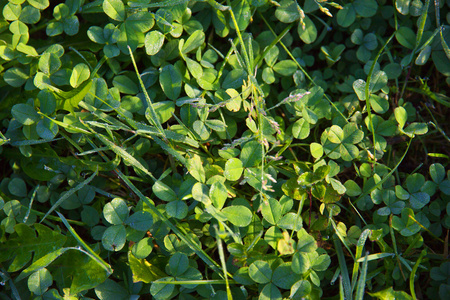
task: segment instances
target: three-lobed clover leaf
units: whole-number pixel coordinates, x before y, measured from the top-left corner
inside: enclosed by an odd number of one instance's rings
[[[420,230],[420,226],[410,217],[414,217],[414,213],[412,209],[410,208],[405,207],[402,211],[401,213],[401,217],[395,216],[393,216],[392,221],[392,226],[395,230],[399,231],[401,235],[407,237],[415,234],[419,232]]]
[[[346,161],[350,161],[356,159],[359,155],[359,148],[354,144],[361,142],[364,137],[364,133],[358,127],[355,123],[349,123],[342,128],[337,125],[332,126],[323,132],[322,137],[321,136],[322,145],[326,154],[335,159],[340,157]]]

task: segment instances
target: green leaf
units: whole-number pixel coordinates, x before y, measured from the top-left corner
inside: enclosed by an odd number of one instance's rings
[[[3,78],[6,83],[14,87],[19,87],[23,85],[28,80],[29,76],[23,69],[17,67],[13,67],[5,71]]]
[[[395,2],[395,6],[398,12],[404,15],[408,15],[409,13],[409,9],[411,0],[399,0]]]
[[[360,79],[354,81],[352,86],[355,92],[358,97],[358,99],[362,101],[365,100],[365,89],[366,83],[364,80]]]
[[[130,216],[125,220],[125,224],[130,226],[132,228],[139,231],[144,231],[144,232],[148,231],[153,224],[153,218],[152,214],[146,211],[139,211],[137,212],[136,212]]]
[[[167,212],[169,216],[179,219],[183,219],[187,216],[188,212],[188,208],[187,204],[183,201],[179,200],[174,200],[176,201],[172,201],[167,204],[166,205],[166,212]]]
[[[417,192],[419,193],[415,193],[411,194],[409,200],[412,208],[418,210],[422,209],[422,208],[430,202],[430,197],[427,193],[423,192]]]
[[[292,264],[291,267],[293,272],[297,274],[303,274],[307,272],[310,268],[311,266],[310,262],[309,257],[306,253],[302,252],[296,252],[293,256],[292,260]]]
[[[401,213],[401,217],[393,216],[392,221],[392,228],[400,232],[401,235],[406,237],[411,236],[415,234],[420,231],[420,226],[410,218],[410,216],[414,217],[414,213],[412,209],[407,207],[403,209]]]
[[[252,17],[251,7],[250,6],[250,2],[248,1],[234,0],[231,4],[231,8],[234,14],[238,28],[235,28],[235,24],[231,19],[230,22],[230,27],[237,30],[242,31],[246,29],[250,22]]]
[[[11,3],[7,3],[3,8],[3,15],[6,21],[13,21],[18,20],[21,14],[22,10],[21,5],[17,5],[10,2]],[[22,22],[24,21],[22,20],[21,20]]]
[[[304,106],[302,110],[302,115],[305,121],[306,121],[310,124],[316,124],[318,120],[318,117],[314,111],[309,108],[305,106]]]
[[[222,88],[226,89],[224,90],[231,89],[238,89],[242,86],[244,81],[247,80],[247,74],[245,70],[241,69],[234,69],[228,73],[222,83]]]
[[[243,169],[243,164],[241,160],[237,158],[232,158],[228,159],[225,165],[224,175],[228,181],[234,181],[238,180],[241,176],[244,168]]]
[[[297,250],[300,252],[304,252],[308,253],[313,252],[317,249],[317,245],[315,240],[314,237],[308,234],[305,229],[304,230],[303,228],[298,231],[297,235],[298,239],[297,246]]]
[[[362,17],[367,18],[374,16],[377,12],[378,6],[377,2],[374,0],[355,0],[353,3],[354,8],[357,14]]]
[[[21,274],[14,280],[19,281],[25,278],[33,272],[34,272],[46,267],[63,254],[68,250],[71,250],[71,248],[61,248],[59,249],[54,251],[47,254],[35,261],[31,265],[21,272]]]
[[[415,122],[413,123],[412,123],[407,127],[404,129],[404,133],[411,137],[412,137],[417,134],[418,135],[422,135],[427,133],[428,131],[428,127],[426,123],[419,123]]]
[[[282,215],[280,203],[275,199],[270,197],[267,201],[263,201],[261,204],[261,211],[264,218],[264,219],[272,225],[276,225],[277,223],[280,219]]]
[[[201,158],[197,155],[195,155],[191,158],[189,158],[186,162],[186,166],[189,172],[196,180],[200,182],[205,183],[206,179],[205,176],[205,172]]]
[[[291,262],[287,263],[284,263],[277,267],[273,273],[272,280],[273,283],[280,288],[289,290],[293,285],[296,282],[301,279],[302,279],[301,275],[292,272],[291,266]]]
[[[130,265],[131,270],[133,273],[133,282],[137,282],[141,281],[146,283],[150,283],[167,275],[153,264],[149,263],[146,259],[138,259],[130,252],[128,252],[128,261]],[[106,298],[109,299],[111,298]]]
[[[140,11],[129,15],[128,16],[125,22],[127,27],[131,30],[138,32],[143,34],[151,29],[155,23],[153,15],[143,11]]]
[[[310,282],[306,280],[298,280],[291,288],[291,292],[289,297],[294,299],[301,298],[308,296],[311,293],[312,287]]]
[[[104,36],[103,29],[100,27],[96,26],[92,26],[88,29],[87,33],[88,37],[94,42],[100,44],[106,44],[107,41]]]
[[[98,298],[102,300],[113,299],[128,299],[130,296],[125,288],[118,283],[110,279],[106,279],[105,281],[96,287],[95,288],[95,293]]]
[[[284,184],[283,182],[282,189],[283,191],[287,196],[297,200],[301,200],[303,196],[306,196],[307,194],[306,188],[298,183],[296,178],[292,178],[288,179]]]
[[[46,34],[49,36],[55,36],[61,34],[64,30],[63,24],[60,22],[52,22],[54,23],[49,23],[46,29]]]
[[[103,234],[102,239],[102,243],[105,249],[109,251],[119,251],[124,247],[126,240],[126,230],[124,226],[122,225],[114,225],[109,227],[108,227]]]
[[[406,123],[408,116],[406,111],[405,108],[404,108],[400,106],[400,107],[395,108],[394,112],[395,118],[397,121],[399,125],[398,125],[400,129],[402,129]]]
[[[317,159],[321,157],[322,157],[323,153],[324,153],[322,145],[314,142],[310,144],[310,151],[312,156]]]
[[[172,276],[179,276],[186,272],[189,266],[189,260],[186,254],[182,253],[175,253],[169,260],[169,268]]]
[[[346,28],[353,24],[356,19],[356,13],[354,7],[351,3],[346,3],[341,10],[339,10],[336,16],[337,20],[337,23],[341,26]]]
[[[395,33],[395,36],[398,42],[403,46],[409,49],[413,49],[415,48],[416,40],[416,36],[414,32],[411,28],[402,26],[404,27],[400,27]]]
[[[301,216],[297,216],[297,214],[292,212],[286,214],[277,222],[277,226],[283,229],[297,231],[301,229],[303,220],[302,220]]]
[[[360,142],[361,142],[364,137],[364,134],[362,130],[359,130],[357,124],[353,123],[349,123],[344,126],[343,130],[344,138],[342,142],[343,143],[352,144],[356,144]]]
[[[186,58],[186,64],[189,71],[192,75],[193,77],[197,79],[201,79],[203,75],[203,70],[200,64],[194,60],[190,59],[191,58]]]
[[[71,16],[63,20],[63,25],[64,31],[67,35],[72,36],[77,34],[79,29],[79,21],[77,17],[78,16]]]
[[[27,283],[28,283],[28,287],[31,292],[37,295],[43,295],[52,284],[53,283],[53,279],[51,273],[45,268],[43,268],[39,270],[30,275],[30,276]]]
[[[282,299],[282,295],[279,289],[272,283],[267,283],[269,284],[266,284],[260,294],[258,299],[261,300],[280,300]]]
[[[119,25],[119,29],[120,33],[117,40],[117,44],[122,53],[129,54],[128,47],[130,47],[131,51],[135,51],[139,45],[143,45],[145,40],[145,36],[143,32],[136,30],[133,25],[128,22],[124,22]]]
[[[169,99],[173,100],[177,100],[181,92],[182,81],[182,77],[178,70],[172,65],[167,65],[162,68],[160,75],[160,84],[164,92]]]
[[[374,93],[386,86],[388,79],[388,78],[385,72],[383,71],[378,71],[374,72],[371,78],[370,83],[369,89],[371,93]]]
[[[251,279],[258,283],[263,284],[270,282],[272,278],[272,271],[269,265],[266,261],[258,260],[257,260],[250,265],[248,269],[249,275]]]
[[[78,63],[74,68],[71,75],[70,80],[70,84],[73,88],[77,88],[78,87],[90,77],[90,72],[89,68],[86,64],[82,63]]]
[[[232,206],[226,207],[221,211],[226,217],[229,222],[236,226],[241,227],[245,227],[249,225],[252,219],[252,212],[247,207],[240,205],[234,205]]]
[[[192,34],[190,36],[184,44],[181,50],[182,54],[186,54],[194,50],[195,50],[203,44],[205,40],[205,35],[203,31],[201,30],[197,30]]]
[[[211,131],[206,127],[205,123],[199,120],[195,120],[197,121],[194,121],[193,126],[194,131],[198,134],[201,140],[206,140],[209,138]]]
[[[168,121],[172,116],[172,115],[175,111],[175,103],[172,101],[161,101],[156,103],[155,104],[154,102],[153,107],[160,123],[162,124]],[[166,132],[166,136],[171,139],[170,133]],[[185,138],[186,137],[180,137],[179,139],[181,142],[182,138],[184,142]]]
[[[192,197],[196,200],[206,205],[207,205],[211,204],[211,200],[209,198],[209,191],[208,186],[199,182],[196,182],[192,188]]]
[[[157,299],[169,299],[175,288],[174,284],[159,283],[159,281],[166,282],[176,280],[172,277],[164,277],[152,282],[150,289],[150,291],[151,295]]]
[[[138,94],[139,90],[139,89],[136,83],[127,76],[123,75],[119,75],[114,77],[113,82],[112,82],[114,87],[118,88],[119,91],[124,94],[130,94],[134,95]]]
[[[226,186],[220,181],[215,181],[211,186],[209,192],[209,196],[214,206],[215,207],[220,210],[223,207],[228,196],[228,192]]]
[[[284,23],[291,23],[297,21],[300,17],[300,13],[298,4],[294,1],[290,0],[283,0],[277,8],[275,12],[275,17],[279,20]]]
[[[49,0],[27,0],[28,3],[34,7],[40,10],[44,10],[45,9],[50,5]]]
[[[262,146],[256,141],[250,141],[245,144],[241,151],[240,156],[240,160],[242,161],[243,167],[247,168],[250,167],[257,166],[262,160],[262,151],[263,153]]]
[[[351,197],[354,197],[360,195],[362,192],[362,190],[358,184],[354,181],[350,179],[344,183],[344,185],[346,189],[346,194]]]
[[[70,285],[70,292],[75,294],[96,287],[100,284],[103,283],[112,272],[109,272],[90,255],[86,255],[86,252],[77,251],[73,252],[67,253],[56,260],[54,264],[65,267],[59,268],[53,272],[54,278],[58,285],[67,284],[67,278],[71,278],[69,285]],[[95,251],[99,252],[98,247]],[[94,254],[98,255],[91,250]],[[109,267],[109,265],[105,264]]]
[[[124,21],[126,13],[125,12],[125,7],[122,1],[123,0],[104,0],[102,5],[103,9],[104,12],[112,19],[116,21]]]
[[[35,57],[39,55],[38,54],[35,48],[29,45],[26,45],[22,43],[19,43],[16,48],[19,51],[27,55],[27,56],[31,56]]]
[[[88,80],[81,84],[82,85],[78,88],[68,92],[64,92],[62,91],[57,93],[63,100],[64,98],[63,105],[63,109],[67,110],[68,111],[73,111],[73,108],[78,106],[79,102],[84,98],[89,91],[93,83],[93,81],[92,80]]]
[[[344,139],[344,132],[341,127],[337,126],[338,125],[334,125],[330,127],[328,133],[328,140],[333,143],[338,144],[342,143]]]
[[[380,300],[389,299],[408,300],[414,299],[411,296],[404,291],[395,291],[392,286],[383,290],[376,292],[372,293],[368,292],[369,295],[376,298]]]
[[[137,260],[144,259],[151,253],[153,249],[153,246],[152,239],[147,237],[142,239],[138,242],[134,244],[131,250],[131,255],[132,253],[133,257],[139,259]],[[132,268],[133,274],[136,274],[133,270],[133,266]],[[136,263],[140,264],[140,261]],[[131,260],[130,257],[128,259]],[[131,265],[131,261],[130,261],[130,263]]]
[[[263,69],[262,76],[263,81],[268,84],[272,84],[275,80],[276,79],[274,75],[273,69],[269,67],[267,67]]]
[[[433,181],[437,184],[441,183],[445,178],[445,168],[439,163],[435,163],[430,166],[429,171],[431,177]]]
[[[330,256],[329,255],[325,253],[326,254],[321,254],[314,258],[311,262],[311,268],[315,270],[316,271],[323,271],[327,270],[331,262]]]
[[[163,181],[157,180],[154,184],[152,188],[153,191],[158,198],[164,201],[173,201],[178,199],[178,198],[175,192],[169,186],[162,182]]]
[[[60,233],[40,224],[35,223],[33,226],[36,230],[38,235],[36,238],[36,232],[30,227],[22,223],[15,225],[14,229],[16,236],[7,240],[7,241],[0,244],[0,262],[3,262],[7,260],[13,259],[8,269],[8,272],[15,272],[21,269],[31,260],[33,251],[34,252],[33,263],[40,259],[41,257],[62,247],[67,239]]]
[[[58,125],[55,123],[46,118],[47,119],[41,119],[38,123],[36,127],[36,131],[38,135],[42,138],[46,140],[51,140],[55,138],[58,133],[59,129]]]
[[[298,28],[298,34],[300,38],[304,43],[309,44],[313,43],[316,40],[317,36],[317,29],[315,25],[312,21],[307,15],[304,19],[305,27],[304,29],[301,23],[299,23]]]
[[[103,214],[105,218],[110,224],[115,225],[123,224],[128,217],[129,213],[128,208],[124,200],[120,198],[115,198],[110,202],[106,203],[103,209]]]
[[[11,179],[8,184],[8,188],[9,192],[15,196],[20,197],[26,197],[27,195],[27,190],[26,185],[24,180],[18,177]]]
[[[225,132],[227,127],[222,121],[218,120],[206,120],[205,123],[206,126],[215,131],[220,132]]]
[[[33,107],[27,104],[19,103],[21,104],[17,104],[12,107],[11,112],[14,118],[19,122],[24,125],[31,125],[40,120],[41,117],[39,115]]]
[[[279,74],[286,77],[286,76],[290,76],[294,74],[297,69],[297,66],[295,62],[291,60],[284,60],[279,62],[274,65],[273,70]]]
[[[61,66],[61,62],[59,58],[56,53],[45,53],[40,57],[39,62],[39,69],[43,72],[48,75],[51,75],[57,71]]]
[[[158,53],[161,49],[164,43],[164,39],[165,39],[164,35],[159,31],[155,30],[148,32],[145,37],[145,47],[147,55],[154,55]]]

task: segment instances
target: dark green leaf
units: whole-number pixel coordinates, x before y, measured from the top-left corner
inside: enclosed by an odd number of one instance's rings
[[[160,75],[160,84],[164,92],[168,98],[172,100],[176,100],[179,96],[181,92],[182,79],[181,75],[177,69],[172,65],[167,65],[162,68]]]
[[[19,103],[21,104],[17,104],[12,107],[11,112],[14,118],[19,122],[24,125],[31,125],[39,121],[41,117],[39,115],[33,107],[27,104]]]
[[[137,212],[136,212],[130,216],[125,220],[125,224],[129,225],[132,228],[136,230],[147,232],[153,224],[153,215],[146,211],[139,211]]]
[[[250,278],[256,282],[262,284],[270,282],[272,278],[272,271],[268,263],[264,261],[259,260],[254,262],[250,265],[248,270]]]
[[[104,12],[112,19],[118,21],[124,21],[125,19],[125,7],[122,1],[123,0],[104,0],[102,5],[103,7]]]
[[[247,207],[240,205],[232,205],[234,206],[225,207],[222,211],[222,212],[226,217],[229,222],[239,227],[245,227],[249,225],[252,219],[252,212]]]

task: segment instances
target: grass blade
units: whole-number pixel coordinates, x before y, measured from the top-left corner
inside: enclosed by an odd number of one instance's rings
[[[44,216],[41,220],[40,223],[42,223],[50,213],[54,211],[61,203],[67,199],[76,192],[91,182],[98,173],[98,166],[97,169],[89,178],[78,184],[78,185],[71,189],[61,197],[57,200],[57,201]]]
[[[400,160],[394,168],[387,174],[374,186],[370,189],[361,194],[356,200],[355,203],[357,202],[364,197],[369,194],[374,190],[382,185],[397,169],[405,157],[408,151],[412,141],[412,139],[410,139],[408,143],[407,148],[404,153]]]
[[[149,199],[142,194],[134,185],[120,170],[116,169],[117,174],[125,183],[142,201],[146,203],[153,212],[184,242],[203,260],[206,264],[218,274],[222,276],[223,273],[220,266],[197,244],[191,240],[178,228],[173,224],[151,203]],[[231,273],[227,275],[231,277]]]
[[[131,48],[128,45],[128,48],[132,61],[134,68],[140,84],[142,90],[145,96],[146,101],[148,107],[145,113],[145,115],[149,122],[153,124],[156,128],[157,127],[160,133],[166,140],[165,135],[165,134],[161,124],[155,110],[154,110],[152,102],[148,94],[144,84],[139,73]]]
[[[103,268],[107,271],[108,275],[112,274],[113,271],[110,265],[108,264],[96,253],[86,244],[76,232],[67,221],[63,215],[58,212],[57,211],[58,216],[59,216],[66,227],[72,235],[85,250],[88,255],[92,258]]]
[[[356,281],[359,268],[359,261],[358,261],[361,257],[362,253],[367,237],[371,234],[371,230],[367,229],[361,233],[359,240],[358,238],[355,256],[355,260],[352,273],[352,289],[353,291],[356,285]]]
[[[373,140],[374,154],[375,156],[376,150],[375,151],[376,144],[376,136],[372,120],[371,105],[369,94],[370,83],[373,75],[374,69],[379,58],[383,52],[386,47],[392,39],[394,37],[395,33],[394,32],[384,44],[378,52],[377,55],[373,61],[367,77],[365,88],[365,94],[366,104],[370,127],[370,129],[373,135]]]
[[[108,148],[114,152],[124,160],[128,163],[140,170],[146,174],[155,182],[157,181],[157,180],[150,171],[147,170],[139,161],[129,154],[126,150],[110,141],[110,140],[101,134],[96,133],[92,131],[97,138],[107,145]]]
[[[414,266],[410,275],[409,281],[410,289],[411,294],[413,299],[416,300],[417,298],[415,293],[414,284],[414,278],[418,268],[423,258],[427,253],[427,251],[423,249],[417,261]]]
[[[340,287],[342,286],[344,296],[345,295],[344,299],[351,300],[352,300],[353,296],[352,295],[352,289],[349,275],[344,255],[343,251],[342,246],[340,243],[339,239],[335,233],[333,236],[333,240],[335,247],[338,260],[341,271],[341,274]],[[342,300],[342,294],[340,291],[341,297]]]
[[[226,262],[224,251],[222,243],[217,226],[215,226],[215,230],[216,236],[217,246],[221,263],[223,270],[223,275],[225,279],[226,289],[227,294],[227,298],[228,300],[232,300],[233,299],[229,285],[228,279],[227,275]]]
[[[362,267],[360,276],[358,282],[355,299],[360,300],[361,300],[364,298],[364,294],[366,278],[368,265],[368,252],[366,252],[366,254],[363,265]]]

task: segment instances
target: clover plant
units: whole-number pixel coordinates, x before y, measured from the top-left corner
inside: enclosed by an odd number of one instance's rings
[[[0,257],[1,297],[7,299],[126,299],[130,298],[179,299],[317,299],[325,298],[372,299],[447,297],[449,290],[448,232],[450,228],[450,189],[448,120],[450,73],[450,1],[420,0],[375,1],[257,0],[133,0],[1,0],[0,43],[0,148],[2,177],[0,183]]]

